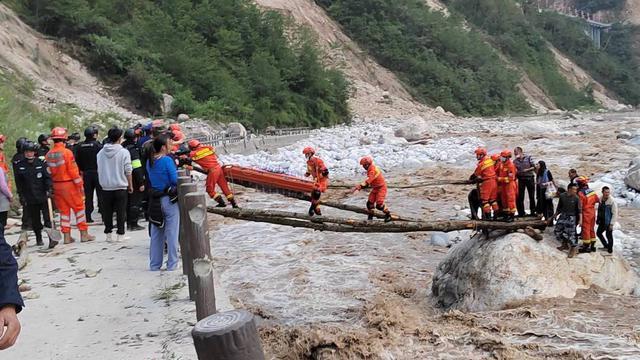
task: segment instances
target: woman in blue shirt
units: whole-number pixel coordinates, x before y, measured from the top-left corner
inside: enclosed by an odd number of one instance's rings
[[[177,186],[177,168],[172,158],[168,155],[172,146],[170,136],[162,134],[153,140],[153,153],[147,164],[148,179],[151,185],[150,214],[156,221],[151,221],[150,262],[150,270],[157,271],[162,267],[164,245],[166,241],[168,251],[167,270],[172,271],[177,268],[178,262],[179,211],[178,204],[172,200],[171,194],[175,194],[175,190]]]

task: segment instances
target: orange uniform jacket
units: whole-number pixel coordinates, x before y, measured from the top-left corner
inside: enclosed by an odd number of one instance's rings
[[[83,183],[79,170],[74,158],[72,151],[66,148],[64,143],[55,143],[53,147],[46,155],[46,160],[51,177],[53,182],[73,182],[76,187],[82,189]]]
[[[498,186],[498,191],[501,197],[502,207],[505,212],[512,213],[516,212],[517,182],[517,169],[510,159],[505,162],[500,162],[498,166],[497,178]]]
[[[328,187],[328,177],[324,176],[323,174],[327,169],[324,163],[320,158],[313,156],[307,162],[307,174],[313,177],[316,182],[316,186],[321,192],[325,192]]]
[[[190,158],[194,161],[205,170],[209,171],[209,170],[220,166],[216,152],[214,147],[210,146],[202,146],[195,150],[190,152]]]
[[[369,204],[375,204],[379,207],[383,207],[387,193],[387,185],[384,177],[381,170],[376,166],[372,164],[367,170],[367,178],[361,185],[362,187],[366,187],[370,186],[372,189],[369,195],[368,200]]]
[[[585,244],[595,241],[596,238],[594,229],[596,217],[595,204],[599,202],[599,198],[594,190],[590,189],[583,189],[578,192],[582,208],[582,239]]]
[[[11,184],[9,180],[10,174],[8,165],[6,161],[6,157],[4,153],[5,152],[0,152],[0,166],[4,171],[7,181],[6,181],[9,191],[11,191]]]
[[[485,214],[490,213],[492,208],[496,212],[498,209],[497,198],[497,186],[496,177],[495,162],[490,156],[484,156],[483,159],[479,160],[475,170],[474,175],[482,179],[482,181],[479,187],[483,211]]]

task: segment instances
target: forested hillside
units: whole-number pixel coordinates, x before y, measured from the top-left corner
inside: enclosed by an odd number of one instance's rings
[[[296,28],[278,13],[261,11],[249,0],[206,0],[200,1],[178,0],[153,1],[149,0],[11,0],[10,4],[31,24],[40,31],[59,38],[77,56],[109,83],[117,85],[121,94],[134,99],[138,109],[151,115],[158,113],[161,94],[167,92],[175,96],[174,113],[184,112],[222,121],[233,119],[258,128],[268,125],[290,126],[295,125],[330,125],[346,121],[349,116],[347,105],[348,85],[340,72],[325,67],[312,37],[303,30]]]

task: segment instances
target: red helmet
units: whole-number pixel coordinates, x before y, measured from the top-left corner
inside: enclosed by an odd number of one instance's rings
[[[180,131],[175,131],[171,133],[173,134],[172,139],[175,142],[181,143],[184,142],[185,138],[185,134]]]
[[[169,130],[174,131],[181,131],[181,126],[179,124],[175,123],[169,125]]]
[[[196,139],[192,139],[188,141],[188,145],[189,149],[194,150],[200,147],[201,145],[200,141]]]
[[[306,155],[314,155],[315,153],[315,149],[309,146],[308,146],[303,149],[303,154]]]
[[[66,140],[68,136],[67,135],[67,131],[65,128],[61,127],[56,127],[52,129],[50,138],[54,140]]]
[[[500,153],[500,156],[507,158],[508,158],[512,157],[512,153],[511,150],[506,149],[504,150]]]
[[[499,154],[493,154],[492,156],[491,154],[491,158],[493,161],[497,161],[499,160],[501,155]]]
[[[475,152],[476,155],[486,156],[487,154],[487,150],[484,148],[480,147],[476,149]]]
[[[361,157],[360,163],[363,167],[367,167],[372,165],[373,164],[373,160],[371,156],[366,156],[362,158]]]

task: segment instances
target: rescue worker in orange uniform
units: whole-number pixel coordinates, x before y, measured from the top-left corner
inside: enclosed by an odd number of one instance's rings
[[[217,184],[232,206],[234,208],[239,208],[225,178],[222,168],[218,160],[214,147],[201,144],[198,140],[193,139],[188,142],[189,149],[191,150],[189,157],[207,172],[206,189],[207,193],[218,203],[217,207],[225,207],[226,204],[221,194],[217,193],[215,188]]]
[[[369,155],[360,159],[360,164],[367,172],[367,179],[362,183],[356,186],[352,192],[355,192],[365,188],[371,187],[371,191],[368,198],[366,205],[369,213],[368,220],[374,220],[374,208],[376,208],[385,214],[384,221],[388,222],[392,220],[391,214],[385,203],[385,199],[387,194],[387,185],[381,170],[377,166],[373,164],[373,160]]]
[[[504,208],[504,206],[502,202],[502,198],[501,189],[499,185],[500,184],[498,184],[496,192],[496,199],[498,206],[498,211],[496,212],[500,213]],[[501,164],[500,158],[501,160],[501,155],[498,153],[490,155],[492,160],[493,160],[495,164],[494,167],[497,175]]]
[[[328,176],[329,172],[323,161],[319,157],[315,156],[315,150],[311,147],[304,147],[303,153],[307,160],[307,170],[305,176],[310,177],[311,176],[314,180],[314,189],[311,193],[311,205],[308,212],[309,216],[318,215],[322,215],[319,205],[321,194],[325,192],[328,188],[329,180]]]
[[[596,220],[596,215],[595,204],[599,203],[600,199],[595,191],[589,188],[588,184],[589,180],[586,176],[581,176],[575,181],[578,185],[578,195],[580,200],[582,211],[582,218],[581,237],[583,244],[579,251],[581,253],[595,252],[596,236],[594,228]]]
[[[518,185],[517,182],[517,170],[511,159],[512,158],[512,154],[510,150],[503,150],[500,154],[500,161],[498,165],[497,177],[498,191],[501,201],[501,208],[506,217],[506,221],[510,222],[514,221],[515,214],[517,210],[516,203]]]
[[[486,220],[491,219],[491,214],[493,209],[493,215],[494,221],[497,217],[499,209],[497,201],[497,186],[495,164],[491,157],[487,155],[486,149],[482,148],[477,148],[475,152],[478,163],[476,169],[469,179],[479,182],[479,189],[482,206],[483,218]]]
[[[68,244],[75,241],[71,236],[71,211],[75,212],[76,223],[81,235],[81,242],[92,241],[96,239],[88,233],[88,227],[85,214],[83,182],[72,152],[66,148],[65,143],[67,139],[67,130],[60,127],[55,127],[51,133],[51,138],[54,142],[54,146],[45,156],[46,161],[53,184],[53,196],[56,207],[60,212],[60,220],[61,230],[64,236],[64,243]]]

